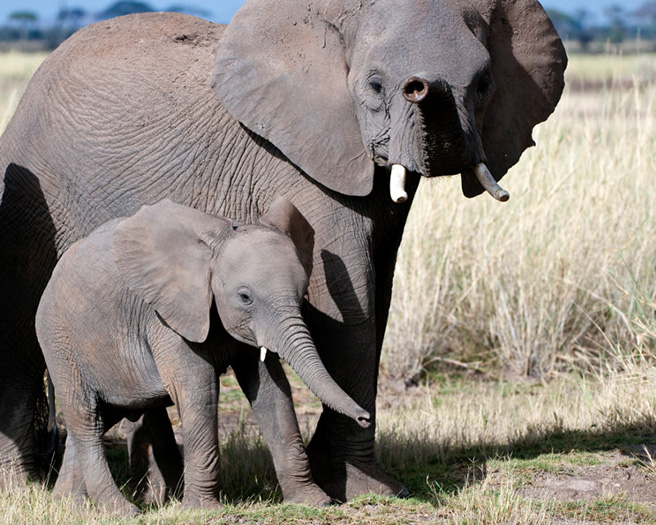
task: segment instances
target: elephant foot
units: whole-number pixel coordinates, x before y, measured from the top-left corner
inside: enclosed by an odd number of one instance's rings
[[[114,498],[106,500],[94,502],[105,509],[114,516],[125,517],[133,517],[139,514],[140,510],[137,506],[122,498]]]
[[[147,478],[139,482],[135,491],[138,495],[138,501],[145,505],[153,505],[160,506],[164,504],[167,496],[167,486],[158,479],[153,480],[149,475]]]
[[[332,498],[317,485],[314,483],[305,483],[305,484],[292,487],[286,487],[281,484],[281,488],[283,493],[283,499],[284,503],[290,503],[303,504],[311,506],[320,507],[329,506],[332,502]]]
[[[53,498],[57,500],[66,499],[68,503],[79,509],[85,509],[90,498],[87,496],[84,484],[79,484],[59,483],[59,479],[53,490]],[[92,500],[96,506],[117,517],[133,517],[141,512],[139,508],[122,497],[118,498],[96,498]]]
[[[52,494],[55,499],[60,499],[72,497],[74,500],[85,501],[87,497],[85,485],[83,481],[78,482],[69,478],[65,479],[60,476],[55,483]]]
[[[347,463],[338,468],[334,468],[327,476],[318,476],[318,483],[335,501],[345,502],[362,495],[369,494],[404,498],[409,496],[409,491],[404,485],[381,470],[376,466],[367,466],[366,470]]]
[[[326,447],[316,446],[314,439],[308,450],[313,477],[319,486],[336,501],[345,502],[358,496],[366,494],[372,494],[404,498],[409,496],[409,491],[404,485],[381,470],[373,458],[369,460],[331,457]]]
[[[402,483],[388,475],[377,467],[376,465],[368,466],[366,470],[362,470],[356,466],[347,463],[346,470],[345,497],[347,501],[363,494],[374,494],[393,497],[405,498],[409,496],[409,490]]]
[[[192,510],[198,509],[215,510],[220,510],[222,507],[221,503],[215,498],[207,497],[202,497],[195,495],[191,495],[185,494],[182,501],[182,508]]]

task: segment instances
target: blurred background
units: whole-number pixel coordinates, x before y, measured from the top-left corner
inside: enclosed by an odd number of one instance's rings
[[[109,0],[20,0],[6,0],[0,3],[0,49],[45,50],[54,48],[74,31],[90,23],[130,13],[154,11],[176,11],[198,16],[219,23],[228,23],[234,14],[243,5],[244,0],[149,0],[138,1],[122,0],[113,2]],[[562,37],[578,44],[583,51],[597,51],[607,43],[618,45],[638,37],[653,49],[656,36],[656,0],[625,0],[621,2],[614,0],[545,0],[541,3],[548,11]]]

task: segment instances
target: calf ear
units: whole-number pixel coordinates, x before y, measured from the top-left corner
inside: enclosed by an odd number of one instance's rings
[[[260,219],[261,223],[275,228],[289,235],[294,243],[296,247],[300,260],[308,275],[311,275],[312,268],[314,241],[314,231],[306,219],[300,212],[291,202],[284,198],[278,198],[273,203],[269,209]]]
[[[133,216],[122,221],[114,232],[114,255],[121,277],[134,293],[152,306],[168,326],[190,342],[201,342],[206,339],[209,329],[209,315],[212,298],[210,279],[210,248],[201,238],[205,232],[223,225],[228,221],[165,200],[151,206],[145,206]]]

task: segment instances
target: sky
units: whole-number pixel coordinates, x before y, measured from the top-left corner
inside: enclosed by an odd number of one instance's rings
[[[57,13],[62,7],[72,8],[80,7],[90,12],[101,11],[113,4],[115,0],[0,0],[0,23],[5,23],[10,13],[17,11],[32,11],[38,14],[39,18],[42,22],[53,21]],[[216,22],[228,22],[236,10],[243,4],[245,0],[143,0],[155,9],[165,9],[173,5],[187,5],[200,8],[209,12],[206,18]],[[544,8],[553,8],[571,14],[582,8],[586,9],[596,16],[596,21],[601,22],[603,18],[602,14],[604,8],[614,4],[622,7],[628,12],[642,4],[646,0],[541,0]]]

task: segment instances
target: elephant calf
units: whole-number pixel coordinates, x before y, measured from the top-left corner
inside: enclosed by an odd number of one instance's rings
[[[133,217],[111,220],[74,245],[62,256],[42,297],[36,316],[37,334],[67,422],[69,438],[55,493],[83,494],[121,514],[133,514],[139,510],[122,496],[111,476],[100,440],[103,432],[122,417],[137,418],[144,410],[176,404],[181,415],[184,444],[184,505],[188,507],[217,507],[219,463],[217,433],[218,376],[240,352],[257,351],[247,345],[261,347],[261,361],[265,361],[267,347],[284,357],[322,402],[367,428],[371,416],[342,391],[325,370],[299,310],[306,290],[312,250],[313,230],[290,201],[278,199],[256,225],[240,225],[166,200],[142,208]]]

